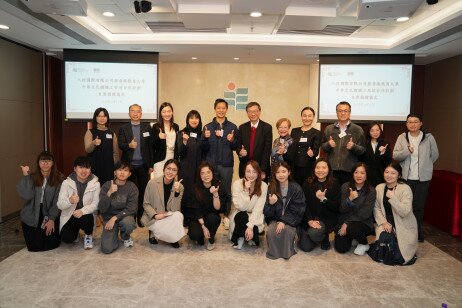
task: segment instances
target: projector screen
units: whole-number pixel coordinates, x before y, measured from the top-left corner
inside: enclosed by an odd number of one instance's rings
[[[129,63],[99,62],[65,61],[65,107],[67,119],[82,119],[87,120],[92,119],[94,111],[99,107],[103,107],[107,109],[111,120],[124,120],[129,119],[128,112],[129,106],[136,103],[143,107],[143,120],[152,120],[157,119],[157,85],[158,81],[157,70],[157,64],[149,63]]]
[[[347,101],[352,105],[351,119],[358,121],[367,121],[376,120],[381,122],[392,121],[404,121],[409,113],[411,104],[412,74],[412,64],[320,64],[320,71],[319,98],[319,121],[331,121],[337,119],[336,112],[336,105],[341,101]]]

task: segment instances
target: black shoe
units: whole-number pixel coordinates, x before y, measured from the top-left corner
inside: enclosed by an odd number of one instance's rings
[[[204,238],[202,238],[197,241],[198,245],[202,246],[206,243],[205,242]]]
[[[180,246],[179,242],[174,242],[176,243],[171,243],[171,246],[174,248],[179,248]]]
[[[324,239],[321,243],[320,248],[323,250],[329,250],[331,247],[330,242],[328,237],[325,238],[327,239]]]
[[[154,245],[159,243],[158,242],[154,237],[153,237],[149,237],[149,243]]]

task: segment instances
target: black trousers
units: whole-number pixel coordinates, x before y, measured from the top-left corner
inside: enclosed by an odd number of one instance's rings
[[[240,237],[244,237],[245,239],[245,232],[247,228],[247,224],[249,220],[249,215],[247,212],[243,211],[237,213],[234,218],[235,225],[232,236],[231,241],[235,244],[233,245],[237,245],[237,242]],[[257,226],[253,226],[253,237],[251,240],[255,241],[256,246],[259,246],[259,231]]]
[[[293,172],[294,179],[301,187],[305,181],[306,181],[308,177],[312,175],[312,170],[313,166],[311,163],[307,165],[309,166],[303,167],[295,166]]]
[[[413,194],[413,213],[416,218],[418,226],[418,238],[423,240],[422,226],[424,215],[424,210],[430,181],[407,180],[407,182],[411,189]]]
[[[221,218],[219,214],[215,213],[210,213],[203,217],[204,223],[210,233],[210,237],[209,242],[214,244],[214,239],[218,228],[221,222]],[[190,239],[197,242],[202,245],[204,244],[204,236],[201,224],[196,220],[192,220],[189,224],[188,231],[188,235]]]
[[[82,229],[86,235],[91,235],[93,231],[94,225],[94,219],[93,214],[87,214],[79,218],[71,217],[61,229],[61,237],[62,241],[66,243],[70,243],[74,242],[77,238],[79,233],[79,230]]]
[[[42,205],[41,205],[38,223],[38,225],[34,227],[29,226],[22,222],[22,228],[25,241],[28,250],[32,252],[45,251],[51,250],[56,248],[60,246],[61,240],[59,236],[59,217],[54,222],[55,226],[55,230],[51,234],[47,236],[44,229],[41,228],[44,217],[42,213]]]
[[[333,171],[333,175],[338,181],[340,186],[345,183],[350,181],[352,178],[352,176],[351,172],[348,172],[339,170],[335,170]]]
[[[147,165],[143,164],[144,165],[140,165],[132,166],[132,171],[131,176],[127,179],[130,181],[134,182],[137,187],[139,192],[138,201],[138,207],[136,215],[136,218],[139,220],[142,216],[144,212],[143,204],[144,198],[145,189],[149,180],[149,175],[148,173],[149,169]]]
[[[355,239],[357,240],[359,244],[363,244],[364,245],[368,244],[367,240],[367,236],[372,233],[372,229],[367,225],[361,222],[353,222],[349,222],[347,225],[346,235],[341,236],[337,233],[341,226],[339,226],[335,235],[334,246],[336,251],[340,253],[345,253],[349,251],[352,245],[352,240]]]

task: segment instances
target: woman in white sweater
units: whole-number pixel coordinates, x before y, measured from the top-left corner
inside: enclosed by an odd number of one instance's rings
[[[249,244],[259,246],[259,233],[264,230],[264,219],[263,210],[266,199],[267,191],[267,184],[261,181],[261,169],[256,161],[252,160],[246,163],[244,178],[234,182],[232,186],[232,200],[234,205],[234,209],[230,217],[230,222],[229,237],[233,243],[233,247],[237,249],[242,249],[244,241],[248,241]]]
[[[401,180],[402,172],[401,166],[396,162],[392,162],[385,168],[384,175],[385,183],[380,184],[376,187],[377,195],[374,211],[375,220],[377,224],[376,231],[376,239],[389,241],[389,237],[395,236],[397,240],[399,249],[395,251],[394,256],[395,264],[404,264],[409,265],[414,263],[416,259],[417,243],[418,232],[417,231],[417,222],[412,210],[412,203],[413,197],[411,189],[408,185]]]

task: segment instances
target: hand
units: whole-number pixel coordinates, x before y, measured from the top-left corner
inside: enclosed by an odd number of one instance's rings
[[[164,132],[160,131],[158,135],[160,139],[166,139],[166,134]]]
[[[346,233],[347,228],[347,224],[344,223],[339,230],[338,233],[340,236],[344,236]]]
[[[244,178],[244,187],[246,192],[250,192],[251,185],[251,181],[249,181]]]
[[[79,218],[83,216],[83,211],[81,210],[75,210],[72,215],[76,218]]]
[[[382,225],[383,228],[386,232],[391,233],[393,229],[392,225],[390,223],[386,222],[385,221]]]
[[[205,225],[202,225],[203,235],[204,233],[204,238],[209,239],[210,237],[210,233],[208,229]]]
[[[347,149],[350,150],[352,149],[354,145],[353,139],[351,136],[350,139],[346,146]]]
[[[101,143],[101,139],[100,141],[99,136],[96,136],[96,137],[92,142],[94,146],[99,146]]]
[[[148,173],[149,174],[150,174],[155,170],[153,168],[149,168]]]
[[[316,192],[316,197],[321,201],[325,199],[326,197],[325,198],[326,191],[327,189],[322,190],[324,191],[318,190]]]
[[[393,189],[389,190],[387,190],[386,195],[387,198],[390,199],[394,197],[395,195],[395,193],[396,185]]]
[[[388,145],[387,143],[385,146],[383,146],[379,147],[380,156],[381,154],[382,156],[385,152]]]
[[[234,130],[232,130],[231,133],[230,132],[227,136],[227,140],[230,142],[233,142],[234,140]]]
[[[111,180],[111,184],[109,189],[107,193],[108,198],[109,197],[115,192],[119,189],[118,188],[117,184],[115,184],[113,180]]]
[[[253,239],[254,233],[252,229],[248,227],[247,228],[245,232],[245,240],[249,241]]]
[[[314,152],[312,150],[310,146],[307,151],[307,155],[310,157],[313,157],[314,156]]]
[[[322,228],[321,227],[321,225],[319,221],[317,220],[310,220],[309,219],[308,224],[311,228],[318,229]]]
[[[335,148],[336,144],[331,135],[330,138],[328,142],[330,146],[330,147]]]
[[[117,218],[118,217],[114,216],[105,224],[104,229],[107,230],[112,230],[117,219]]]
[[[280,234],[281,233],[285,226],[286,225],[282,222],[278,222],[277,225],[276,230],[276,234]]]
[[[218,197],[219,186],[215,187],[216,186],[211,186],[209,191],[211,191],[209,192],[215,196],[215,193]]]
[[[274,194],[270,194],[268,200],[269,198],[269,201],[270,205],[274,205],[277,201],[278,199],[276,195]]]
[[[186,145],[189,138],[189,135],[183,132],[182,135],[183,144]]]
[[[132,140],[129,144],[129,147],[133,149],[135,149],[137,146],[137,142],[135,137],[134,136]]]
[[[414,148],[410,145],[408,147],[409,152],[412,154],[414,152]]]
[[[279,144],[278,147],[277,154],[282,155],[285,153],[285,148],[284,144]]]
[[[45,230],[45,234],[48,236],[52,234],[53,233],[55,229],[55,225],[53,220],[48,220],[48,222],[44,225],[43,229]]]
[[[240,156],[243,157],[247,156],[247,152],[244,147],[243,144],[239,153]]]
[[[164,214],[166,213],[161,213],[157,214],[154,216],[156,220],[161,220],[165,218],[166,217],[168,217]]]
[[[177,193],[181,192],[180,191],[180,183],[184,180],[182,179],[178,180],[180,181],[175,181],[173,185],[173,190]]]
[[[222,130],[221,129],[219,130],[215,130],[215,135],[218,137],[222,137]]]
[[[30,170],[29,166],[20,166],[22,171],[22,173],[25,177],[26,176],[29,174]]]
[[[350,194],[349,192],[349,197],[350,201],[352,201],[358,197],[358,192],[355,190],[351,190],[353,189],[349,188]]]
[[[204,133],[204,137],[206,138],[209,138],[211,135],[210,129],[209,131],[206,125],[205,127]]]
[[[74,191],[73,193],[69,199],[69,202],[72,204],[77,204],[79,201],[79,197]]]

